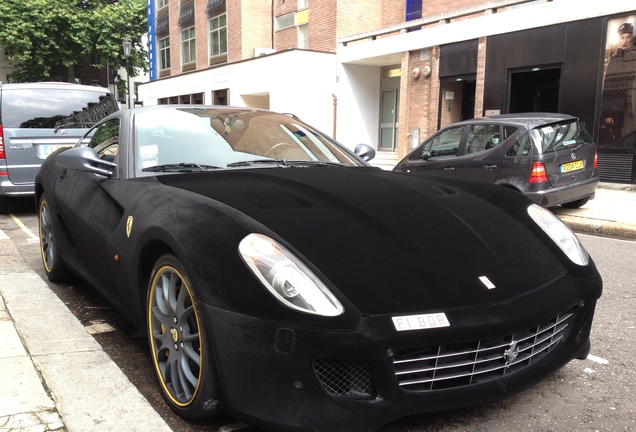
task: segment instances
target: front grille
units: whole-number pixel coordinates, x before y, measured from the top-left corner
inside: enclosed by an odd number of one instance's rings
[[[370,365],[366,362],[334,359],[319,359],[314,362],[314,370],[328,393],[341,397],[356,398],[368,398],[375,396],[375,390],[372,378]]]
[[[514,373],[537,361],[551,351],[561,340],[567,336],[574,312],[574,308],[549,321],[533,328],[503,337],[456,344],[434,346],[403,350],[397,353],[394,358],[395,373],[399,384],[404,390],[419,391],[428,391],[451,388],[486,382]]]

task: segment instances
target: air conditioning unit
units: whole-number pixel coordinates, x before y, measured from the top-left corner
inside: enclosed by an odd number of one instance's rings
[[[259,57],[274,53],[276,52],[276,50],[272,48],[254,48],[253,51],[253,57]]]

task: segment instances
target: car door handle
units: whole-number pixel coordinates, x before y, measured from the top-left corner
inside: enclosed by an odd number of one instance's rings
[[[455,169],[454,167],[446,167],[445,166],[444,171],[448,172],[452,172],[456,170]]]
[[[64,170],[60,171],[60,176],[59,174],[60,179],[65,179],[67,175],[67,169],[62,169]]]
[[[492,170],[497,168],[498,167],[495,163],[495,165],[486,165],[483,167],[487,170]]]

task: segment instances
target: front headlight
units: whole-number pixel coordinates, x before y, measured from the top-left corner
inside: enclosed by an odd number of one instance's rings
[[[272,239],[262,234],[249,234],[239,244],[239,252],[242,258],[250,269],[276,299],[286,306],[299,311],[326,316],[335,316],[340,315],[344,312],[344,308],[331,292],[309,268],[284,247]]]
[[[547,209],[536,204],[533,204],[528,207],[528,212],[531,218],[541,227],[569,258],[573,263],[583,266],[588,265],[589,261],[589,255],[572,230]]]

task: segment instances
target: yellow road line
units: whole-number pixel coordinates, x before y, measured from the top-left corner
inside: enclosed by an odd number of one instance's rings
[[[37,236],[28,228],[24,224],[20,219],[13,214],[9,214],[9,215],[14,221],[29,238],[33,241],[39,241],[39,237]]]

